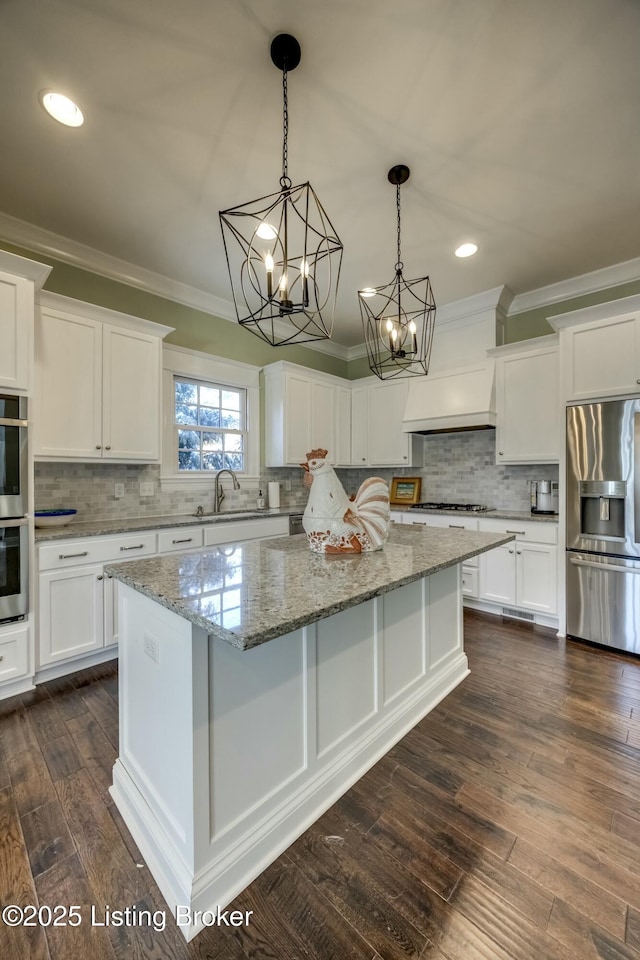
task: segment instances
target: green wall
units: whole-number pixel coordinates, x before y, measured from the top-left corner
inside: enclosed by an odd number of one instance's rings
[[[0,240],[0,248],[52,266],[52,271],[43,288],[47,290],[174,327],[175,331],[166,338],[165,342],[211,354],[260,366],[284,359],[320,371],[353,380],[371,375],[366,356],[350,361],[337,358],[300,346],[273,348],[235,323],[126,284]],[[546,317],[630,296],[640,293],[640,279],[557,303],[512,315],[505,321],[505,343],[512,343],[553,333]]]
[[[510,343],[546,335],[554,332],[545,318],[634,295],[640,294],[640,280],[625,283],[589,294],[520,313],[507,317],[505,325],[505,342]]]
[[[272,347],[237,324],[196,309],[65,263],[44,255],[0,241],[0,247],[5,250],[52,266],[52,270],[44,286],[46,290],[170,326],[176,329],[165,338],[165,342],[226,358],[262,366],[282,359],[342,377],[348,377],[348,362],[301,346],[291,346],[279,349]]]

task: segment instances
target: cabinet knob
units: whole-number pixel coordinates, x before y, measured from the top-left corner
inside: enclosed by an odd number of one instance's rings
[[[98,450],[102,449],[101,445],[96,445],[96,449]]]
[[[520,554],[521,556],[522,552],[521,550],[517,550],[516,552],[519,556]]]
[[[97,578],[97,580],[101,581],[103,580],[103,576],[102,575],[98,575]]]
[[[640,384],[640,379],[637,379],[636,382],[638,384]]]
[[[514,552],[514,550],[513,549],[509,549],[508,553],[509,552],[511,554],[515,553]]]
[[[362,460],[362,462],[365,462],[366,458],[363,457]]]
[[[503,451],[499,451],[498,454],[499,452],[499,456],[503,456]]]
[[[106,450],[110,450],[112,446],[108,445],[106,446],[105,447]]]
[[[1,654],[0,657],[0,662],[2,662],[4,658]]]

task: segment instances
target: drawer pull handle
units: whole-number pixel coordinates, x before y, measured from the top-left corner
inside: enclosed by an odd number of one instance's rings
[[[139,545],[125,546],[121,546],[120,549],[121,551],[125,551],[141,549],[144,547],[144,543]]]
[[[79,553],[69,554],[60,554],[59,557],[60,560],[88,556],[88,551],[84,551]]]
[[[525,535],[526,531],[516,530],[511,530],[507,529],[505,532],[508,534],[510,534]]]
[[[422,525],[427,526],[426,521],[420,521],[414,520],[416,521],[412,521],[412,525]]]
[[[185,539],[173,539],[172,542],[174,544],[188,543],[192,542],[193,538],[187,538]]]
[[[465,529],[464,525],[462,524],[448,524],[449,528],[452,528]]]

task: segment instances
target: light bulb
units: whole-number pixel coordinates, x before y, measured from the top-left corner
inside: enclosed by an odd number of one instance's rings
[[[262,221],[256,231],[256,235],[260,238],[266,240],[274,240],[277,236],[277,230],[271,224],[266,221]]]
[[[82,111],[74,102],[64,95],[53,91],[41,91],[40,98],[43,107],[52,118],[65,125],[73,127],[80,127],[84,122],[84,117]]]
[[[415,323],[412,319],[409,324],[409,331],[412,335],[416,335],[417,328]]]
[[[359,291],[359,296],[367,298],[375,296],[376,292],[375,288],[366,287]]]
[[[390,332],[394,329],[393,324],[393,322],[389,317],[386,322],[386,329],[389,333]]]
[[[309,265],[307,261],[303,259],[301,263],[300,270],[302,278],[308,278],[309,274]]]
[[[394,344],[397,339],[398,333],[396,328],[394,327],[393,327],[390,332],[391,332],[391,337],[394,342]]]
[[[265,255],[264,261],[267,273],[273,273],[274,267],[274,262],[273,257],[270,251]]]
[[[478,248],[476,244],[471,242],[467,242],[460,245],[455,251],[455,256],[459,258],[465,258],[469,257],[473,255],[477,252]]]

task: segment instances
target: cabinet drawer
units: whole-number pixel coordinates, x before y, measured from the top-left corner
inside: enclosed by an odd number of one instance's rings
[[[288,517],[276,517],[253,520],[219,523],[205,527],[204,534],[204,541],[206,546],[245,541],[247,540],[288,535]]]
[[[80,565],[130,559],[140,556],[153,555],[156,551],[156,532],[142,532],[125,536],[99,537],[81,539],[59,540],[54,543],[42,544],[38,546],[39,570],[60,569]]]
[[[484,518],[479,520],[479,530],[483,532],[515,534],[516,540],[521,540],[542,543],[556,544],[558,539],[558,526],[557,522],[507,520]]]
[[[29,627],[24,625],[14,628],[8,628],[0,631],[0,682],[18,679],[28,673],[29,653],[28,649],[29,633]]]
[[[203,527],[182,527],[171,530],[163,530],[158,535],[158,552],[161,553],[181,551],[202,547],[203,545]]]
[[[477,567],[471,567],[466,561],[462,569],[462,590],[463,596],[467,596],[477,598],[479,591],[479,571]]]

